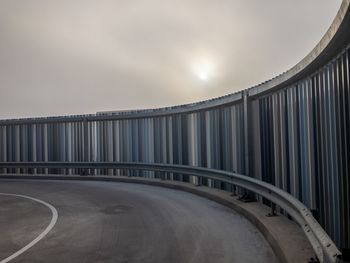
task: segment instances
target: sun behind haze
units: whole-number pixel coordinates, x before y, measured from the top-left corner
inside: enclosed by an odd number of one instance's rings
[[[341,4],[341,0],[250,0],[178,0],[174,1],[156,0],[139,1],[131,0],[74,0],[46,0],[1,0],[0,5],[0,118],[8,118],[91,113],[99,111],[150,108],[188,103],[223,95],[247,88],[271,78],[295,65],[315,46],[329,27]]]

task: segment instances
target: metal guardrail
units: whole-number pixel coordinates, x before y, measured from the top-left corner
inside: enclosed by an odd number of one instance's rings
[[[249,190],[269,200],[283,209],[298,223],[307,237],[315,252],[320,262],[328,263],[343,262],[341,259],[342,255],[338,248],[312,215],[308,208],[298,200],[286,192],[268,183],[246,176],[230,172],[220,170],[205,168],[182,165],[147,163],[111,162],[0,162],[0,168],[39,168],[62,169],[71,169],[75,168],[90,169],[120,169],[135,170],[154,171],[174,173],[190,175],[220,181]]]

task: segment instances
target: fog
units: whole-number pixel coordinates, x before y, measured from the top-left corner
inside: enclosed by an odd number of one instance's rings
[[[8,118],[93,113],[100,111],[152,108],[193,102],[231,93],[247,88],[273,77],[290,68],[307,55],[328,29],[340,6],[342,0],[230,0],[179,0],[173,1],[151,0],[144,1],[126,0],[110,1],[74,0],[47,1],[31,0],[0,0],[0,118]]]

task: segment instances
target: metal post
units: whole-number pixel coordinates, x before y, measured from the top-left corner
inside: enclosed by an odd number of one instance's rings
[[[276,211],[276,204],[272,202],[271,203],[271,212],[268,214],[266,215],[269,217],[273,217],[278,216],[275,211]]]
[[[250,166],[249,159],[250,161],[249,152],[249,108],[248,91],[246,90],[242,92],[243,100],[244,120],[244,143],[245,163],[245,175],[247,176],[251,176],[249,168]],[[256,200],[255,194],[252,192],[244,189],[244,193],[237,199],[244,202],[255,202]]]

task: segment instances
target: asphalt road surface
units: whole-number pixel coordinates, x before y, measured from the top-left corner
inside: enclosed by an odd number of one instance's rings
[[[8,261],[12,263],[19,262],[71,262],[78,263],[82,262],[145,263],[180,263],[259,262],[278,262],[271,248],[260,232],[246,219],[232,210],[216,203],[189,193],[154,186],[109,182],[67,181],[0,180],[0,236],[0,263],[21,249],[25,251]],[[37,199],[52,205],[58,213],[57,222],[55,223],[52,209],[40,202],[20,196],[4,195],[4,193],[23,195]],[[40,240],[29,248],[24,247],[35,239],[42,234]],[[50,223],[53,229],[46,229]]]

